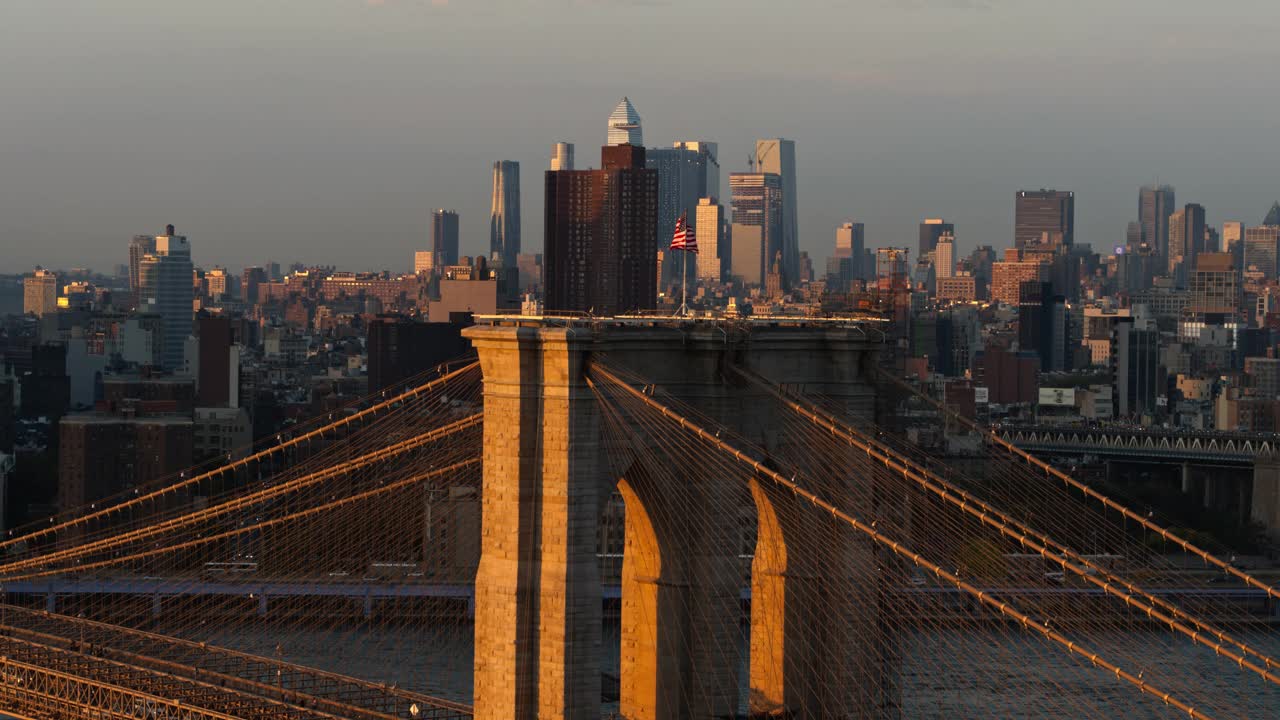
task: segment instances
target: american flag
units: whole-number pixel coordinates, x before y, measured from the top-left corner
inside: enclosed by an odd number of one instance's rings
[[[687,223],[687,211],[681,215],[676,224],[670,248],[672,250],[681,250],[697,254],[698,250],[694,228]]]

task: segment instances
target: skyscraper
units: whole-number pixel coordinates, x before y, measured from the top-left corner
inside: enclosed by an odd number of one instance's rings
[[[704,197],[699,200],[696,213],[695,234],[699,247],[699,252],[696,256],[696,275],[699,280],[712,284],[722,283],[722,276],[729,249],[725,242],[726,227],[724,209],[716,197]]]
[[[1022,282],[1033,281],[1045,282],[1049,280],[1049,265],[1043,262],[1022,260],[1006,260],[993,263],[991,273],[989,295],[991,302],[1017,305],[1020,301],[1020,290]]]
[[[1158,186],[1145,186],[1140,189],[1139,210],[1139,222],[1141,226],[1143,240],[1150,245],[1161,261],[1166,260],[1168,255],[1169,230],[1168,219],[1175,209],[1175,189],[1167,184]]]
[[[1201,244],[1197,253],[1216,252],[1220,252],[1222,246],[1220,234],[1217,229],[1206,223]]]
[[[953,277],[955,264],[954,245],[954,236],[950,231],[940,236],[934,250],[934,258],[935,274],[938,279]]]
[[[139,272],[140,282],[139,309],[144,312],[159,315],[161,320],[161,362],[164,368],[174,370],[182,368],[185,342],[192,330],[194,291],[192,280],[193,269],[189,242],[186,237],[175,235],[174,225],[167,225],[165,234],[155,238],[155,251],[141,258]]]
[[[930,218],[921,223],[919,227],[919,258],[934,250],[940,237],[945,233],[954,234],[954,225],[939,218]]]
[[[1074,196],[1072,192],[1041,189],[1037,191],[1019,191],[1015,198],[1015,246],[1020,248],[1040,244],[1047,238],[1050,244],[1072,245],[1074,241]]]
[[[640,117],[628,98],[624,97],[611,114],[608,121],[607,145],[619,145],[628,144],[636,146],[643,146],[643,140]]]
[[[1181,285],[1185,285],[1186,278],[1196,265],[1195,259],[1204,241],[1205,229],[1205,212],[1203,206],[1192,203],[1171,214],[1168,219],[1168,243],[1167,268],[1169,275],[1178,277]]]
[[[1280,200],[1272,205],[1265,217],[1262,224],[1265,226],[1280,226]]]
[[[1144,238],[1143,229],[1141,223],[1136,221],[1132,221],[1127,224],[1126,228],[1125,243],[1124,247],[1127,253],[1137,252],[1144,242]]]
[[[847,292],[852,281],[864,278],[865,253],[865,232],[863,223],[846,222],[837,228],[833,255],[828,259],[826,277],[829,289],[835,292]]]
[[[865,249],[865,227],[863,223],[846,222],[837,229],[834,256],[840,258],[855,258],[860,262]]]
[[[729,272],[734,282],[750,286],[763,286],[765,278],[764,247],[763,228],[757,225],[742,224],[735,221],[731,226],[729,241],[731,245],[730,255]]]
[[[24,277],[23,283],[24,293],[23,313],[41,317],[57,311],[57,278],[55,274],[43,269],[37,268],[33,274]]]
[[[459,256],[459,216],[455,211],[438,209],[432,213],[432,250],[433,268],[442,268],[446,266],[458,264]]]
[[[1040,356],[1042,371],[1059,371],[1069,369],[1069,359],[1068,325],[1064,298],[1060,295],[1054,296],[1052,283],[1032,280],[1020,283],[1018,308],[1019,328],[1019,350],[1034,351]]]
[[[989,245],[979,245],[970,255],[968,259],[968,268],[975,279],[975,291],[979,299],[987,299],[989,295],[989,287],[993,277],[993,266],[997,259],[996,251]]]
[[[1275,279],[1277,275],[1277,260],[1280,255],[1280,225],[1264,225],[1256,227],[1247,228],[1245,232],[1244,265],[1246,272],[1252,271],[1261,274],[1264,279]]]
[[[200,317],[196,323],[199,359],[196,372],[196,402],[198,407],[206,408],[219,407],[231,407],[233,394],[238,388],[233,387],[233,379],[238,382],[238,367],[232,368],[233,329],[231,320],[226,316],[216,317]]]
[[[522,253],[517,257],[518,285],[522,291],[531,292],[540,292],[543,284],[543,255],[539,253]]]
[[[655,232],[658,197],[657,171],[645,167],[645,150],[642,146],[621,145],[602,148],[602,170],[548,171],[545,176],[544,255],[543,273],[546,290],[546,308],[550,311],[575,311],[606,315],[654,308],[657,294],[655,266],[658,248]]]
[[[1238,245],[1243,242],[1244,236],[1244,226],[1243,222],[1237,221],[1227,221],[1223,223],[1223,229],[1221,235],[1221,252],[1235,253],[1238,249]]]
[[[550,170],[554,171],[574,169],[574,144],[565,142],[558,142],[553,145],[550,166]]]
[[[1207,252],[1197,255],[1194,268],[1189,271],[1188,286],[1191,298],[1188,310],[1202,323],[1208,315],[1219,315],[1234,316],[1239,312],[1241,301],[1241,290],[1232,255],[1225,253]]]
[[[1131,318],[1124,318],[1116,322],[1112,337],[1112,358],[1110,363],[1113,374],[1113,400],[1116,417],[1128,418],[1155,411],[1158,382],[1159,331],[1142,327]]]
[[[493,167],[493,186],[491,204],[490,235],[490,259],[500,259],[504,267],[514,267],[521,247],[520,192],[519,163],[514,161],[497,161]]]
[[[716,144],[704,141],[684,141],[675,143],[672,148],[650,148],[646,150],[646,166],[659,172],[659,196],[656,235],[660,240],[670,238],[677,220],[683,214],[693,221],[701,198],[719,197],[719,169]],[[696,272],[695,260],[688,253],[666,253],[659,283],[664,287],[673,282],[677,282],[681,276],[680,261],[688,264],[687,270]]]
[[[735,275],[740,275],[745,278],[764,278],[766,268],[781,251],[785,266],[786,254],[783,246],[784,228],[784,196],[781,177],[773,173],[730,173],[729,184],[732,195],[732,221],[735,226],[759,227],[759,257],[741,257],[739,251],[741,245],[745,253],[749,240],[739,242],[738,231],[734,229],[732,260]],[[745,268],[753,268],[758,265],[758,271],[738,272]]]
[[[699,180],[699,165],[704,157],[698,152],[677,147],[669,148],[648,148],[645,153],[646,167],[656,171],[658,179],[658,209],[655,232],[658,238],[671,239],[677,219],[684,214],[691,222],[695,216],[700,198],[709,197]],[[671,282],[678,282],[681,275],[680,262],[693,263],[688,253],[666,253],[660,282],[664,290]]]
[[[257,266],[248,266],[243,269],[241,282],[242,296],[246,303],[253,304],[259,302],[259,286],[268,282],[268,276],[264,268]]]
[[[718,161],[718,144],[710,141],[678,141],[672,146],[677,149],[695,152],[698,156],[695,165],[695,182],[701,197],[720,198],[720,165]]]
[[[142,257],[155,251],[155,236],[143,235],[135,235],[131,240],[129,246],[129,288],[132,295],[132,303],[135,307],[139,302],[139,267]]]
[[[783,214],[781,227],[782,235],[780,246],[776,249],[782,252],[782,273],[785,287],[790,287],[799,283],[798,217],[795,144],[792,140],[776,138],[757,140],[754,159],[755,171],[759,173],[770,173],[779,176],[781,185]],[[771,265],[776,252],[769,252],[768,257]]]

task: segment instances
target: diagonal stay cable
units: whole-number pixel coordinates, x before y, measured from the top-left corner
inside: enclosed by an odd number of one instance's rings
[[[1107,508],[1117,512],[1193,555],[1256,588],[1265,591],[1269,598],[1280,599],[1280,589],[1269,585],[1192,543],[1183,539],[1138,513],[1046,463],[1009,442],[991,430],[982,428],[974,422],[915,390],[905,383],[889,374],[881,371],[883,377],[920,397],[968,428],[985,436],[994,443],[1088,497],[1097,501]]]
[[[437,379],[334,422],[290,439],[280,444],[247,456],[228,464],[181,481],[88,514],[0,542],[0,550],[56,533],[164,496],[224,474],[279,453],[284,450],[323,436],[337,429],[356,422],[388,408],[431,391],[477,368],[479,362],[473,362]]]
[[[790,397],[753,373],[734,367],[739,375],[768,392],[785,405],[830,432],[843,438],[873,459],[1022,545],[1146,614],[1199,644],[1211,649],[1274,684],[1280,684],[1280,677],[1270,671],[1276,661],[1239,640],[1116,575],[1106,568],[1084,557],[1007,515],[913,462],[895,457],[890,451],[821,411]],[[1223,643],[1231,644],[1264,663],[1265,668],[1223,648]],[[1202,634],[1209,634],[1219,642],[1213,642]],[[1189,627],[1179,620],[1196,626]]]
[[[149,538],[199,522],[205,522],[252,504],[268,500],[378,462],[389,459],[481,424],[482,416],[479,413],[321,471],[298,477],[268,488],[244,495],[206,509],[178,516],[159,523],[146,526],[92,543],[0,565],[0,576],[8,575],[12,571],[41,566],[64,559],[72,559]]]
[[[1029,630],[1062,647],[1070,654],[1082,657],[1135,687],[1144,694],[1150,694],[1186,713],[1188,717],[1204,720],[1211,718],[1193,706],[1107,660],[1097,652],[1036,621],[1006,601],[965,581],[873,527],[861,521],[793,481],[772,470],[695,424],[622,381],[611,373],[598,367],[592,367],[590,372],[612,383],[680,426],[743,463],[759,474],[862,533],[897,556],[916,564]],[[589,374],[586,382],[595,390],[596,385]]]

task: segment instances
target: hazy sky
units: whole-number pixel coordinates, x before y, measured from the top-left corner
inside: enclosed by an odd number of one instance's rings
[[[1257,224],[1280,192],[1280,4],[1272,0],[791,0],[0,0],[0,272],[17,272],[36,265],[109,267],[125,260],[128,237],[158,232],[170,221],[191,238],[196,264],[230,266],[299,260],[364,269],[409,270],[413,250],[426,248],[431,207],[460,211],[463,253],[486,252],[491,163],[502,158],[522,163],[524,249],[541,248],[542,176],[554,140],[575,142],[579,167],[597,163],[607,116],[623,94],[630,96],[643,119],[647,145],[697,138],[720,142],[722,172],[743,171],[755,137],[782,136],[797,140],[801,247],[823,259],[841,220],[865,221],[870,245],[916,245],[916,222],[929,215],[955,221],[962,252],[978,244],[1011,245],[1013,194],[1019,188],[1057,187],[1077,193],[1077,240],[1105,249],[1119,241],[1136,211],[1138,185],[1156,179],[1176,185],[1179,202],[1201,202],[1215,226],[1231,218]]]

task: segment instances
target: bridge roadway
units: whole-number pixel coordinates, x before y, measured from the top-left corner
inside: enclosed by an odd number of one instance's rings
[[[1258,460],[1274,458],[1280,449],[1280,435],[1269,433],[1245,433],[1182,431],[1138,428],[1053,426],[1049,425],[1005,425],[995,428],[1001,438],[1028,452],[1054,454],[1090,454],[1106,459],[1251,466]]]
[[[361,602],[365,617],[372,615],[374,601],[410,598],[452,599],[465,604],[467,617],[472,617],[474,610],[474,586],[468,584],[420,582],[412,583],[318,582],[247,580],[240,582],[217,582],[174,579],[88,579],[56,578],[51,580],[6,582],[0,588],[8,596],[21,595],[45,597],[45,612],[55,612],[58,597],[104,595],[133,595],[152,598],[154,615],[163,613],[163,599],[187,596],[235,596],[255,599],[259,615],[268,612],[270,598],[323,597],[344,598]],[[1280,606],[1268,601],[1265,592],[1247,587],[1226,587],[1188,584],[1180,587],[1150,588],[1151,593],[1175,603],[1224,600],[1255,608],[1255,613],[1280,621]],[[1068,597],[1105,599],[1109,597],[1100,588],[1045,585],[1024,587],[991,586],[985,590],[993,594],[1006,593],[1034,599]],[[925,596],[946,598],[948,603],[957,604],[967,600],[967,595],[958,589],[944,586],[916,585],[897,591],[906,596]],[[621,585],[606,584],[601,587],[602,601],[621,600]],[[742,602],[751,602],[751,587],[745,585],[739,594]],[[1189,581],[1206,582],[1205,577],[1193,576]]]
[[[93,717],[191,718],[197,720],[232,718],[283,718],[301,720],[392,720],[402,718],[445,720],[471,717],[471,707],[392,687],[213,646],[80,618],[11,606],[0,606],[0,705],[23,715],[54,718],[87,716],[89,707],[98,712]]]
[[[0,705],[25,720],[91,716],[111,720],[139,717],[172,720],[230,720],[236,718],[307,720],[400,720],[408,718],[471,718],[471,707],[378,684],[226,649],[90,620],[9,605],[0,605]],[[360,598],[472,598],[471,585],[438,583],[296,582],[265,581],[217,582],[182,579],[55,579],[5,583],[7,594],[64,595],[106,593],[154,596],[190,594],[259,595]],[[1230,602],[1240,610],[1240,619],[1277,621],[1277,606],[1262,591],[1241,587],[1200,586],[1156,589],[1153,593],[1192,608],[1197,602]],[[918,608],[932,600],[932,619],[972,620],[976,607],[970,595],[950,586],[914,585],[898,591],[915,599],[900,606]],[[1089,587],[1039,586],[988,589],[1026,597],[1029,604],[1070,598],[1073,602],[1097,600],[1101,608],[1112,601],[1100,589]],[[602,586],[603,599],[620,598],[619,585]],[[750,587],[741,590],[742,600],[750,601]]]
[[[1105,461],[1108,477],[1114,463],[1179,465],[1181,470],[1181,488],[1184,493],[1203,491],[1203,506],[1212,509],[1237,508],[1243,520],[1261,524],[1273,538],[1280,540],[1280,434],[1180,431],[1126,427],[1062,427],[1043,425],[1007,425],[994,428],[1001,438],[1027,452],[1042,456],[1093,456]],[[1234,472],[1204,474],[1197,483],[1192,472],[1193,467],[1228,468]],[[1246,473],[1252,473],[1252,484],[1248,483]]]
[[[473,615],[475,594],[469,585],[442,583],[416,582],[318,581],[245,579],[222,581],[188,578],[58,578],[0,582],[0,592],[9,595],[37,595],[46,597],[46,611],[56,612],[56,597],[82,595],[130,595],[152,597],[154,615],[160,615],[165,598],[189,596],[221,596],[241,597],[255,600],[259,614],[266,614],[271,599],[331,597],[361,602],[366,616],[372,611],[373,602],[377,600],[411,598],[430,598],[455,599],[467,603],[468,615]]]

